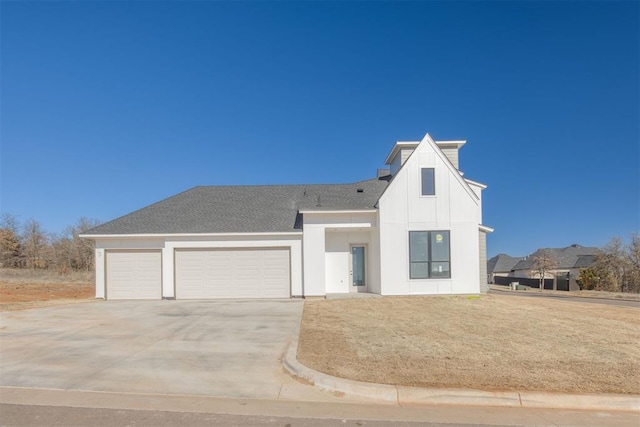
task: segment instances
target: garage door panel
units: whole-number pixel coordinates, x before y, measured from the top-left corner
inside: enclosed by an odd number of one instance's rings
[[[137,251],[119,252],[107,251],[106,260],[106,293],[107,299],[161,299],[161,253],[157,251]]]
[[[181,299],[243,298],[288,298],[290,294],[289,249],[275,249],[176,250],[176,298]],[[195,260],[202,260],[200,268]]]

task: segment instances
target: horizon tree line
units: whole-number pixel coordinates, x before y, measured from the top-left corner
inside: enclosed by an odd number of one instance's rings
[[[0,217],[0,267],[5,268],[30,269],[50,269],[62,274],[72,271],[91,271],[94,267],[94,241],[80,238],[79,235],[100,224],[99,220],[81,217],[73,224],[68,226],[61,233],[50,233],[45,230],[39,221],[32,218],[21,221],[17,216],[4,212]]]

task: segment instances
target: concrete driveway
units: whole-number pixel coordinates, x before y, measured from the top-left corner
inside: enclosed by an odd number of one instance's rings
[[[297,336],[303,307],[302,301],[99,301],[3,313],[0,329],[0,386],[124,392],[209,395],[233,397],[278,398],[285,383],[292,380],[284,375],[280,359],[289,342]]]

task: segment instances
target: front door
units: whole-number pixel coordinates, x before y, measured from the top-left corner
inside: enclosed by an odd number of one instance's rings
[[[367,292],[366,285],[366,247],[363,245],[351,245],[351,260],[350,279],[351,283],[350,290],[352,292]]]

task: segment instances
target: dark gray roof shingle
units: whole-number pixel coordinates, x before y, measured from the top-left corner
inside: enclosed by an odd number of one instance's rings
[[[373,179],[349,184],[240,186],[199,186],[99,226],[86,232],[86,235],[132,234],[222,233],[257,232],[286,232],[299,231],[300,222],[298,217],[298,210],[333,209],[337,210],[358,209],[372,209],[388,184],[386,180]]]
[[[523,259],[522,257],[512,257],[506,254],[500,254],[491,258],[487,263],[487,268],[489,273],[502,272],[510,272],[511,270],[517,263]]]
[[[540,249],[521,261],[513,267],[513,270],[530,270],[533,263],[533,257],[541,255],[543,251],[547,251],[552,258],[557,262],[557,269],[568,269],[582,267],[581,265],[576,265],[587,261],[589,259],[583,258],[581,262],[579,257],[594,256],[598,254],[599,249],[595,247],[585,247],[578,245],[573,245],[563,248],[550,248]]]

